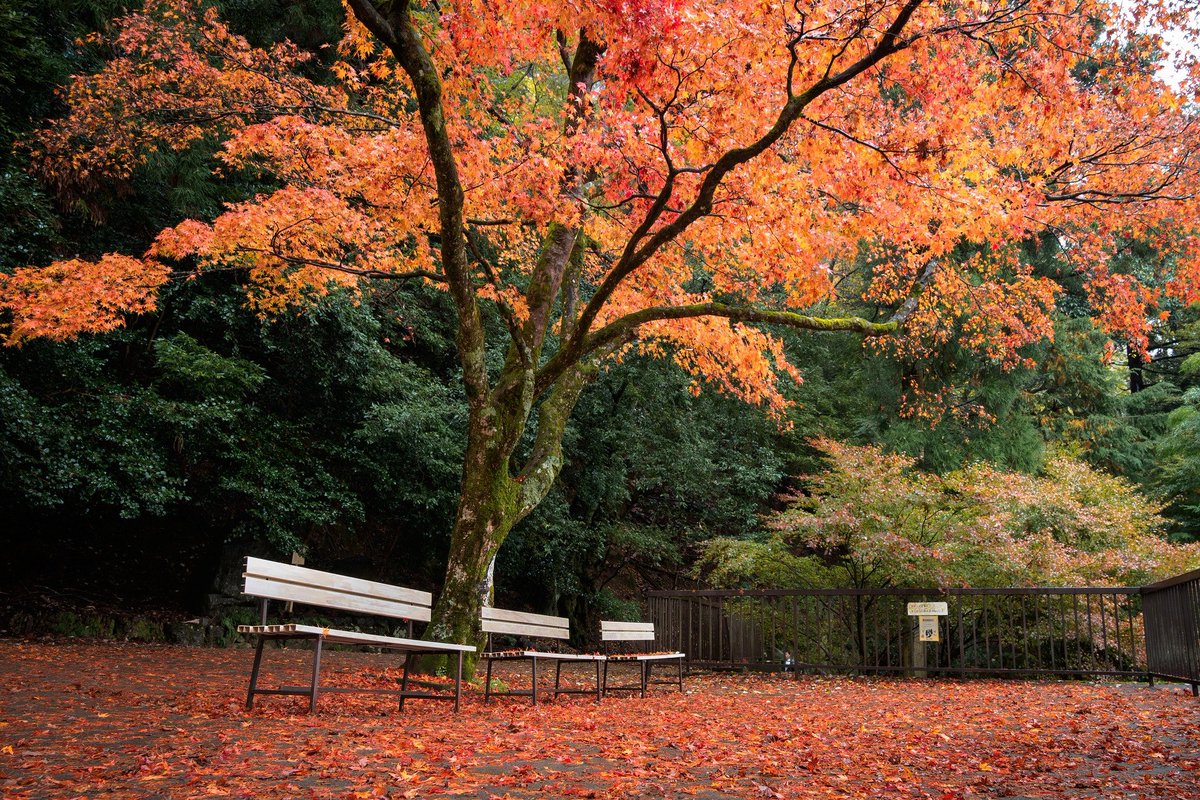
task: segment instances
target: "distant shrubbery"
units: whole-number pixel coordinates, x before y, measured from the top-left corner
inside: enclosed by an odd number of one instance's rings
[[[1169,544],[1161,535],[1165,527],[1160,506],[1144,497],[1133,485],[1064,455],[1050,457],[1041,475],[1027,475],[976,463],[940,476],[918,470],[913,459],[870,446],[856,447],[821,438],[814,443],[829,459],[829,471],[807,477],[806,493],[790,496],[786,509],[769,517],[769,533],[757,539],[717,539],[708,543],[702,563],[710,580],[725,586],[786,587],[839,586],[1032,586],[1135,585],[1200,567],[1200,544]]]

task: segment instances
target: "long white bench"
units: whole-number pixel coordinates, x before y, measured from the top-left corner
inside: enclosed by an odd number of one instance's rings
[[[570,638],[568,618],[483,607],[482,612],[482,631],[488,634],[488,646],[481,656],[487,663],[484,703],[488,703],[492,695],[509,695],[530,696],[535,706],[538,699],[538,660],[555,661],[556,669],[553,697],[563,694],[594,694],[598,703],[601,698],[601,665],[605,660],[604,655],[561,652],[561,642]],[[492,686],[492,673],[493,663],[500,660],[528,660],[531,665],[531,688],[526,690],[493,691]],[[561,688],[561,673],[564,663],[592,663],[595,668],[595,689]],[[491,637],[495,634],[513,636],[523,640],[542,640],[555,642],[559,647],[552,651],[528,646],[505,650],[493,650]]]
[[[316,711],[318,696],[324,692],[366,692],[398,695],[401,711],[406,699],[453,700],[456,712],[460,708],[463,654],[477,650],[474,646],[413,639],[412,621],[427,622],[431,619],[432,597],[430,593],[248,556],[244,573],[244,594],[262,599],[260,625],[238,625],[238,632],[258,637],[246,703],[246,709],[252,709],[255,695],[307,695],[310,699],[310,711]],[[400,689],[337,687],[321,687],[320,682],[322,647],[326,642],[332,643],[373,646],[407,652]],[[372,634],[301,624],[267,624],[269,600],[274,600],[406,620],[409,638]],[[257,687],[265,642],[269,640],[306,639],[313,641],[312,681],[308,687],[281,686],[265,689]],[[412,655],[423,653],[451,654],[458,657],[453,694],[409,690],[409,677]]]
[[[638,651],[632,649],[643,647],[643,642],[653,642],[655,638],[654,623],[607,621],[601,620],[601,637],[605,650],[606,660],[604,665],[602,685],[604,693],[624,691],[639,691],[642,697],[646,696],[647,686],[651,684],[673,685],[683,692],[683,662],[686,654],[678,651]],[[635,685],[609,685],[609,664],[629,661],[639,667],[639,682]],[[652,675],[653,665],[675,661],[677,669],[676,677],[672,679],[654,679]],[[617,647],[615,652],[610,649]]]

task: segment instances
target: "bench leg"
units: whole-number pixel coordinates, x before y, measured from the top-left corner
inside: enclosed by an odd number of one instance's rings
[[[596,697],[597,703],[601,703],[602,697],[601,670],[601,661],[595,661]],[[605,662],[605,669],[607,666],[607,662]]]
[[[559,660],[556,663],[556,671],[554,691],[553,699],[557,700],[557,697],[560,692],[560,681],[562,662],[563,661]]]
[[[648,661],[641,661],[641,689],[640,696],[644,699],[646,696],[646,691],[650,679],[652,667],[652,662]]]
[[[683,678],[683,658],[679,658],[677,661],[677,686],[680,693],[684,693]]]
[[[412,652],[405,652],[405,662],[401,685],[401,692],[398,705],[398,710],[402,712],[404,708],[405,694],[409,679],[411,660],[412,662]]]
[[[609,665],[607,659],[603,665],[602,691],[607,694],[607,681],[608,671]]]
[[[485,683],[485,705],[487,705],[490,699],[491,681],[493,663],[493,659],[487,659],[487,669]]]
[[[464,655],[462,651],[459,651],[458,654],[456,675],[455,682],[455,692],[454,709],[456,713],[460,710],[461,692],[461,687]]]
[[[537,657],[532,657],[531,662],[532,688],[531,696],[533,705],[537,705]]]
[[[310,712],[315,713],[319,691],[319,677],[323,639],[319,637],[314,640],[313,670],[311,683],[310,704]]]
[[[260,636],[256,647],[256,651],[251,673],[249,687],[245,707],[247,711],[253,709],[253,700],[257,684],[264,647],[265,638]]]

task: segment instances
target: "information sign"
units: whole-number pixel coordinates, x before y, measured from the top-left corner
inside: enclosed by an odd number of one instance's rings
[[[919,641],[924,642],[936,642],[940,641],[940,630],[939,617],[930,615],[921,615],[919,618]]]
[[[911,602],[907,604],[907,614],[911,616],[933,615],[944,616],[948,614],[948,606],[947,602]]]

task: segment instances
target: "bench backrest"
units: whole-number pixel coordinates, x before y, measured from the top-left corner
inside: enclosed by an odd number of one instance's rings
[[[522,612],[518,612],[484,606],[482,610],[482,631],[491,634],[507,634],[531,638],[568,639],[570,635],[568,618]]]
[[[637,622],[607,621],[601,620],[601,640],[605,642],[614,641],[651,641],[655,640],[654,624],[650,622]]]
[[[425,622],[431,620],[432,598],[431,593],[316,570],[254,557],[247,557],[244,574],[244,594],[263,598],[287,601],[348,611]]]

